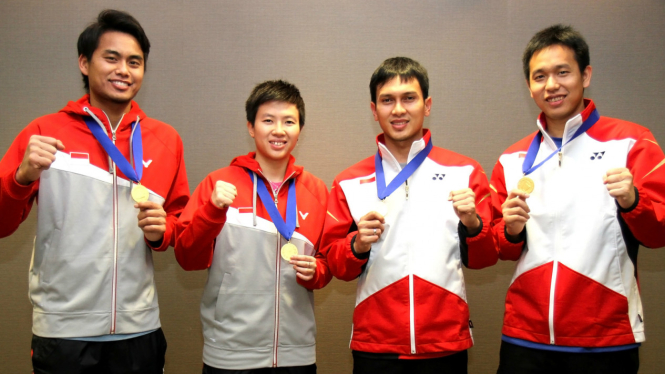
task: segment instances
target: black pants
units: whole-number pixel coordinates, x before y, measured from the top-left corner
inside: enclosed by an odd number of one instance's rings
[[[316,374],[317,369],[316,364],[309,365],[305,366],[283,367],[271,368],[264,368],[244,370],[232,370],[220,369],[214,368],[204,364],[202,374]]]
[[[573,353],[542,350],[523,347],[502,341],[500,352],[500,363],[497,374],[637,374],[639,367],[639,359],[638,348],[613,352],[593,353]]]
[[[354,364],[353,373],[356,374],[454,374],[467,374],[468,354],[466,350],[451,355],[439,358],[423,359],[407,359],[385,358],[370,358],[365,355],[354,352]]]
[[[164,365],[167,344],[162,329],[135,338],[117,341],[101,342],[92,342],[52,338],[45,338],[33,335],[32,342],[32,359],[34,374],[162,374]]]

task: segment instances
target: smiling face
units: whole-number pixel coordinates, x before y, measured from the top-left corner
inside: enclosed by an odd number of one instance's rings
[[[562,131],[567,121],[584,110],[583,92],[585,88],[589,87],[591,78],[592,68],[588,66],[581,72],[575,58],[573,50],[565,46],[556,44],[535,52],[529,62],[530,74],[528,84],[531,96],[537,105],[543,112],[546,118],[549,132],[551,128]]]
[[[299,113],[295,104],[279,101],[269,101],[259,106],[253,125],[250,121],[247,123],[249,134],[254,139],[256,147],[256,159],[265,170],[265,163],[288,163],[292,150],[296,146],[300,132],[299,119]]]
[[[377,103],[371,103],[371,107],[375,121],[378,121],[385,135],[386,144],[393,153],[392,147],[404,148],[409,147],[415,141],[421,138],[424,118],[429,116],[431,107],[431,97],[424,98],[418,79],[413,78],[406,82],[402,82],[401,77],[397,76],[377,88]]]
[[[135,38],[128,34],[116,31],[110,31],[103,34],[99,39],[99,44],[89,61],[83,54],[79,58],[79,66],[82,73],[88,77],[90,94],[90,104],[106,111],[110,108],[125,107],[125,112],[129,111],[132,99],[136,96],[141,86],[145,69],[144,60],[144,55],[139,44]]]

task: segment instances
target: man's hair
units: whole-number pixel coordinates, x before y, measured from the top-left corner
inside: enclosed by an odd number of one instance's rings
[[[255,86],[245,104],[246,114],[247,121],[254,125],[259,107],[265,103],[273,101],[284,102],[292,104],[297,107],[299,115],[299,125],[301,129],[305,123],[305,105],[299,90],[295,85],[283,80],[269,80]]]
[[[369,88],[370,86],[371,100],[375,105],[377,101],[377,89],[384,84],[398,75],[403,83],[407,82],[415,78],[419,82],[424,99],[428,99],[429,83],[427,70],[418,62],[408,57],[394,57],[386,60],[375,70],[371,78]]]
[[[574,57],[582,74],[584,70],[590,63],[590,58],[588,45],[580,33],[570,26],[565,26],[561,24],[556,24],[540,31],[533,36],[529,42],[524,52],[522,60],[524,73],[527,81],[530,81],[530,61],[534,54],[539,51],[553,45],[561,45],[570,48],[574,53]]]
[[[90,61],[94,52],[97,48],[99,44],[99,40],[104,33],[111,31],[116,31],[128,34],[134,37],[139,44],[143,53],[144,63],[144,69],[145,69],[150,47],[150,43],[143,29],[139,23],[134,17],[127,13],[122,11],[108,9],[100,12],[96,21],[88,26],[79,36],[77,46],[79,56],[83,55]],[[87,76],[83,74],[84,88],[89,91],[89,81]]]

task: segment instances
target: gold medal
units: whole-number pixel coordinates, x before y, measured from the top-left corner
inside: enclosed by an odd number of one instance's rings
[[[281,251],[281,257],[287,261],[290,261],[292,256],[298,255],[298,251],[297,247],[293,244],[289,242],[288,242],[282,246]]]
[[[374,211],[384,217],[387,216],[387,215],[389,211],[388,206],[385,200],[381,200],[377,205]]]
[[[517,188],[518,189],[530,194],[534,189],[534,182],[531,178],[524,176],[526,177],[523,177],[518,181]]]
[[[140,184],[133,184],[133,186],[131,192],[132,199],[136,202],[139,203],[143,202],[148,201],[149,196],[149,192],[148,189],[139,183]]]

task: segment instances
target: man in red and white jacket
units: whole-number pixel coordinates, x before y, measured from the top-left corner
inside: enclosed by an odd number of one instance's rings
[[[492,175],[494,221],[493,226],[502,259],[518,261],[506,299],[499,373],[638,373],[638,346],[645,340],[642,308],[637,278],[636,260],[639,245],[659,248],[665,244],[665,156],[649,130],[634,123],[600,116],[593,102],[583,98],[584,89],[590,85],[592,71],[587,44],[578,32],[567,26],[555,25],[539,32],[531,40],[523,56],[524,71],[531,96],[542,111],[537,122],[538,130],[507,149],[498,160]]]
[[[33,337],[32,344],[34,373],[95,372],[124,373],[163,373],[166,342],[160,327],[159,308],[153,273],[152,250],[163,251],[175,243],[175,224],[189,197],[181,138],[171,126],[146,116],[133,99],[140,89],[150,44],[140,24],[129,14],[112,10],[100,12],[97,21],[84,30],[78,39],[79,65],[88,94],[75,102],[70,102],[59,112],[36,119],[18,135],[0,163],[0,238],[12,234],[27,217],[34,202],[38,201],[37,231],[29,277],[29,294],[33,307]],[[99,135],[119,153],[111,157],[95,134]],[[142,196],[136,202],[132,197],[139,190]],[[129,168],[120,167],[123,161]]]
[[[422,128],[425,117],[429,115],[432,101],[428,94],[429,83],[426,69],[416,61],[402,56],[386,60],[374,73],[370,83],[372,113],[384,132],[377,137],[378,154],[355,164],[337,176],[332,187],[322,242],[322,247],[334,276],[347,282],[359,277],[351,343],[354,357],[354,373],[401,373],[428,372],[446,366],[454,373],[467,373],[467,349],[473,345],[462,267],[481,268],[497,263],[497,254],[490,228],[491,210],[490,192],[486,176],[479,164],[470,158],[433,146],[430,131]]]

